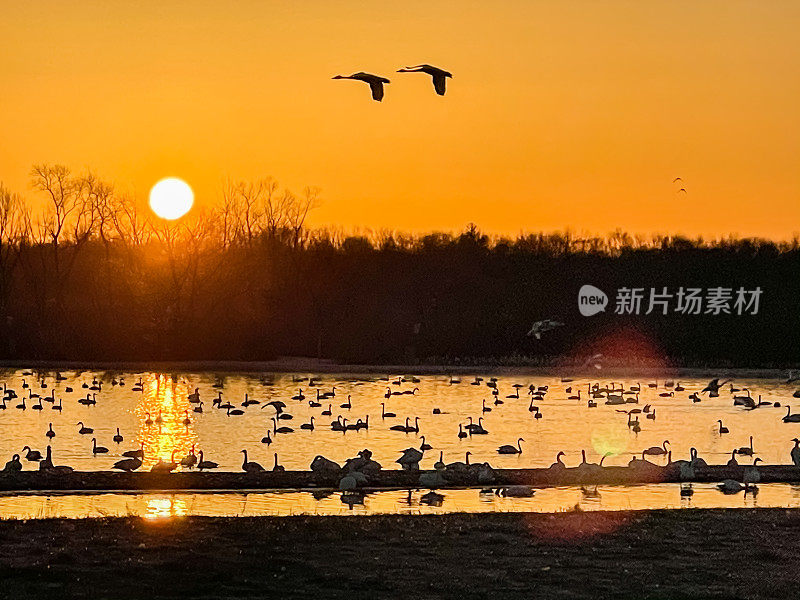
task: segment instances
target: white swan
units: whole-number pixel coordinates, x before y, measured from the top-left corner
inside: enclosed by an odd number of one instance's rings
[[[741,455],[747,456],[751,456],[754,454],[753,443],[753,436],[749,436],[749,447],[741,447],[737,449],[737,453]]]
[[[195,448],[195,445],[192,445],[190,452],[180,461],[181,466],[191,468],[195,466],[197,462],[197,458],[194,452]]]
[[[669,440],[665,440],[661,446],[652,446],[648,448],[643,451],[643,455],[666,455],[668,451],[666,446],[670,444]]]
[[[512,485],[500,489],[499,496],[510,497],[531,497],[535,494],[535,490],[531,486],[525,485]]]
[[[706,461],[698,456],[698,451],[694,448],[690,448],[691,463],[694,468],[704,468],[708,466]]]
[[[201,470],[208,469],[214,469],[218,468],[218,463],[211,461],[204,460],[204,454],[202,449],[199,454],[199,461],[197,465],[198,470],[203,471]]]
[[[418,470],[420,461],[423,457],[423,453],[419,450],[415,448],[408,448],[403,451],[403,455],[394,462],[400,464],[403,470]]]
[[[522,438],[518,438],[516,446],[507,444],[501,446],[496,450],[500,454],[522,454],[521,443],[522,441],[526,441]]]
[[[175,454],[177,450],[173,449],[171,453],[171,457],[169,463],[161,459],[151,468],[151,472],[162,473],[168,473],[174,470],[178,465],[175,461]]]
[[[566,466],[560,458],[565,455],[565,452],[559,451],[557,455],[556,460],[549,468],[555,470],[561,470],[566,468]]]
[[[757,457],[753,462],[752,466],[744,468],[743,481],[746,485],[761,482],[760,474],[757,468],[757,463],[763,459]]]
[[[439,460],[435,463],[434,464],[434,469],[438,470],[442,470],[445,469],[445,464],[443,461],[443,453],[441,450]]]
[[[787,414],[783,417],[782,422],[800,422],[800,413],[791,414],[791,407],[787,405]]]
[[[249,473],[261,472],[265,471],[264,467],[258,463],[253,461],[248,461],[247,450],[242,450],[243,456],[242,470]]]
[[[115,463],[112,468],[122,470],[128,472],[134,471],[142,466],[142,461],[137,455],[136,457],[128,458],[120,460]]]
[[[92,439],[93,446],[92,450],[94,455],[99,454],[104,454],[108,453],[108,448],[102,446],[98,446],[97,443],[96,438]]]
[[[734,494],[740,492],[746,487],[737,481],[731,479],[727,479],[716,485],[718,486],[716,487],[725,494]]]

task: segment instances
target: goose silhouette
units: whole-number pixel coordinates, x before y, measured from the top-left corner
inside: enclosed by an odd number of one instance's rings
[[[441,96],[444,96],[446,91],[446,78],[452,78],[452,74],[449,72],[434,66],[427,64],[422,64],[412,67],[406,67],[398,70],[399,73],[408,73],[421,72],[431,76],[436,93]]]
[[[384,84],[390,83],[389,79],[376,75],[364,72],[359,72],[349,75],[336,75],[331,79],[350,79],[367,83],[370,87],[373,100],[380,102],[384,96]]]

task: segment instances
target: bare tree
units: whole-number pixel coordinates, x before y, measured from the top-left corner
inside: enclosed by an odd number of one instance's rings
[[[40,315],[48,315],[52,327],[56,327],[65,335],[70,326],[69,315],[64,310],[64,297],[75,265],[82,248],[88,243],[95,233],[102,214],[107,213],[106,205],[112,193],[111,186],[101,181],[91,173],[78,177],[72,176],[70,170],[62,165],[39,164],[34,166],[31,172],[32,187],[43,194],[48,201],[39,218],[38,225],[40,239],[50,247],[50,257],[47,252],[35,253],[39,258],[39,270],[34,270],[27,264],[27,279],[40,306]]]
[[[219,234],[221,238],[221,244],[223,248],[227,248],[231,245],[236,242],[237,237],[240,226],[240,218],[238,188],[237,184],[231,181],[227,181],[223,187],[222,194],[222,203],[220,207],[217,211],[217,218]]]
[[[52,244],[56,251],[56,261],[58,256],[58,247],[62,239],[67,219],[77,206],[76,197],[76,186],[68,168],[62,165],[54,165],[40,164],[34,166],[31,173],[31,183],[33,188],[44,193],[50,201],[50,210],[43,215],[41,221],[41,230],[45,235],[48,242]]]
[[[19,263],[21,248],[29,243],[30,229],[30,213],[19,194],[12,193],[0,182],[0,329],[4,332],[3,339],[9,349],[11,345],[9,337],[9,301],[13,293],[15,277],[15,272]]]
[[[292,196],[288,203],[287,210],[288,223],[292,236],[292,242],[295,247],[300,246],[303,239],[305,221],[310,211],[318,205],[319,199],[319,189],[315,187],[305,187],[303,194],[300,198]]]
[[[262,187],[263,191],[262,200],[262,213],[263,217],[262,232],[266,232],[269,238],[275,238],[279,232],[285,225],[286,213],[284,200],[286,195],[278,196],[278,185],[276,181],[270,177],[262,179]]]
[[[127,196],[114,195],[111,199],[109,215],[116,237],[123,245],[138,248],[151,240],[152,230],[147,219],[142,216],[136,203],[133,199]]]

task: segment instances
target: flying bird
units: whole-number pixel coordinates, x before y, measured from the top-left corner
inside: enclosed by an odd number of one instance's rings
[[[349,79],[366,82],[370,86],[372,97],[375,101],[381,101],[384,96],[384,83],[390,83],[389,79],[373,74],[362,72],[358,72],[348,76],[342,75],[335,76],[331,79]]]
[[[449,72],[434,66],[427,64],[417,65],[417,66],[400,69],[397,72],[405,73],[418,72],[426,73],[432,77],[434,88],[437,94],[441,96],[445,96],[446,86],[446,78],[452,78],[452,74]]]
[[[682,188],[678,190],[678,193],[681,193],[682,192],[686,194],[687,192],[685,188]]]
[[[602,364],[600,361],[603,356],[601,353],[597,353],[590,356],[584,361],[583,366],[584,368],[588,367],[592,367],[599,370],[602,369]]]
[[[676,177],[673,181],[672,183],[676,183],[681,182],[683,181],[681,177]]]
[[[548,331],[555,329],[564,325],[563,323],[549,319],[544,319],[534,323],[529,331],[528,330],[527,336],[533,336],[537,339],[541,339],[542,334]]]
[[[722,386],[731,380],[727,380],[720,382],[720,378],[716,378],[711,380],[701,392],[702,393],[709,392],[715,394],[717,394]]]

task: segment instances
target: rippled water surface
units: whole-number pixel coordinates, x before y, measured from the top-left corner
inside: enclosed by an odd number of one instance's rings
[[[87,471],[110,469],[121,453],[145,444],[145,469],[175,452],[177,461],[194,446],[223,470],[240,470],[243,449],[269,469],[273,463],[273,452],[287,469],[306,469],[317,453],[339,462],[368,447],[384,468],[395,468],[400,449],[420,445],[423,437],[432,447],[421,466],[429,469],[443,452],[445,462],[463,459],[468,450],[473,461],[488,461],[497,468],[547,467],[563,449],[567,466],[578,465],[582,449],[591,463],[611,451],[605,465],[625,465],[634,453],[669,440],[674,460],[687,457],[692,446],[711,464],[726,462],[732,449],[748,445],[752,434],[756,454],[767,464],[788,463],[793,437],[800,436],[800,423],[782,423],[788,405],[795,401],[800,412],[800,399],[791,398],[796,387],[779,380],[733,380],[735,388],[748,388],[753,396],[784,405],[748,410],[734,406],[729,384],[718,396],[693,403],[688,396],[703,389],[708,380],[680,380],[682,391],[664,387],[664,380],[614,380],[626,389],[641,384],[639,404],[587,406],[586,394],[589,384],[611,385],[613,381],[600,379],[567,381],[552,377],[498,377],[496,398],[485,384],[471,386],[472,376],[463,376],[460,383],[451,383],[447,376],[423,376],[396,386],[397,374],[384,379],[375,376],[323,375],[312,388],[307,381],[295,381],[309,374],[241,374],[217,376],[211,373],[62,373],[66,380],[56,381],[54,372],[31,375],[18,371],[4,373],[3,382],[18,394],[0,412],[0,456],[4,462],[27,445],[43,452],[49,440],[45,435],[52,422],[54,462]],[[274,408],[264,403],[280,399],[294,419],[280,421],[278,425],[294,428],[294,433],[272,434],[270,447],[260,441],[273,427]],[[369,430],[334,432],[329,425],[339,415],[351,422],[369,417]],[[645,407],[648,403],[655,412],[655,419],[638,414],[641,431],[635,433],[622,410]],[[458,438],[459,424],[481,417],[488,434]],[[543,399],[534,401],[542,417],[535,420],[527,390],[530,385],[549,388]],[[245,411],[236,417],[211,405],[220,391],[224,400]],[[389,426],[401,423],[419,416],[419,434],[392,431]],[[516,443],[518,437],[524,438],[522,455],[498,455],[497,446]],[[56,403],[28,398],[25,411],[15,408],[30,393],[45,397],[55,393]],[[195,413],[188,397],[197,388],[204,412]],[[336,396],[312,408],[317,392],[331,392],[335,386]],[[92,437],[110,452],[93,456]],[[77,400],[96,393],[97,405],[83,406]],[[80,435],[78,421],[94,429],[94,434]],[[381,419],[381,403],[398,417]],[[94,378],[102,382],[100,392],[87,390]],[[241,408],[245,395],[261,403]],[[314,417],[314,431],[299,428]],[[112,438],[118,428],[124,440],[117,445]],[[133,384],[141,378],[143,391],[133,391]],[[719,434],[718,418],[730,432]],[[413,392],[417,392],[384,397],[387,392]],[[350,396],[351,409],[340,408]],[[36,468],[36,463],[25,463],[25,469]],[[330,406],[331,417],[320,414]],[[482,412],[484,399],[491,412]],[[122,378],[125,386],[111,385]],[[291,399],[301,392],[305,400]],[[62,411],[53,410],[60,399]],[[581,399],[569,399],[580,391]]]

